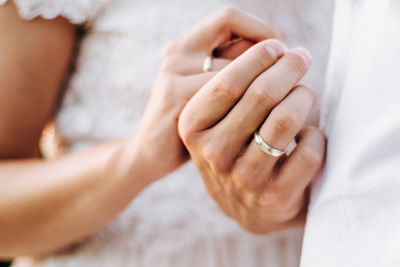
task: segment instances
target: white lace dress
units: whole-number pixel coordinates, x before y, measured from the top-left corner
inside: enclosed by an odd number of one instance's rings
[[[233,0],[229,1],[219,0],[48,0],[14,0],[23,18],[30,19],[40,15],[47,19],[62,15],[74,23],[86,23],[87,31],[78,54],[76,71],[72,76],[57,121],[57,129],[67,147],[68,152],[81,150],[108,139],[125,136],[134,131],[139,122],[157,72],[163,47],[167,42],[180,34],[206,16],[227,6],[237,6],[254,13],[277,27],[283,34],[289,46],[303,45],[314,53],[314,66],[305,82],[317,89],[321,88],[329,46],[331,5],[319,0]],[[190,163],[151,186],[132,202],[130,206],[107,227],[83,242],[63,252],[42,259],[18,258],[14,266],[38,266],[42,267],[59,266],[122,266],[159,267],[167,266],[182,267],[221,267],[250,266],[292,267],[298,266],[302,239],[302,230],[291,230],[266,236],[258,236],[245,232],[233,221],[224,215],[207,193],[195,167]]]

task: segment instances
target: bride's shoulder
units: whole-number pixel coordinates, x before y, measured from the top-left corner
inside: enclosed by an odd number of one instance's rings
[[[113,0],[0,0],[0,5],[4,4],[8,1],[12,1],[16,6],[21,17],[29,20],[34,18],[40,16],[46,19],[52,19],[58,16],[64,17],[73,23],[78,24],[86,22],[92,19]]]

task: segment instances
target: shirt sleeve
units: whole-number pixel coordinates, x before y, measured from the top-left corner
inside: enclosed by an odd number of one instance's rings
[[[58,16],[62,16],[71,21],[71,23],[78,24],[84,23],[94,18],[102,9],[106,8],[107,4],[114,0],[13,0],[13,2],[16,6],[20,15],[24,19],[29,20],[39,16],[43,17],[45,19],[52,19]],[[5,4],[8,0],[0,0],[0,5]]]

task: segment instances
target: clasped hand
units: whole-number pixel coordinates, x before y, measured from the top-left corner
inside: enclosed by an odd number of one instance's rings
[[[325,137],[322,131],[313,127],[303,127],[316,101],[314,92],[306,86],[298,84],[311,65],[311,57],[306,50],[299,48],[287,50],[281,42],[276,31],[268,25],[256,18],[238,10],[230,8],[208,18],[171,43],[166,50],[161,70],[141,125],[137,132],[138,143],[143,157],[154,164],[155,177],[161,177],[175,169],[188,159],[187,151],[200,171],[209,192],[223,210],[248,230],[259,233],[266,233],[299,224],[304,220],[307,201],[307,187],[322,165],[325,149]],[[266,143],[282,151],[294,138],[298,144],[291,154],[278,159],[265,153],[257,146],[252,136],[257,129]],[[214,58],[212,72],[202,73],[203,60],[217,50],[219,57]],[[239,38],[237,42],[231,42],[231,38]]]
[[[256,233],[266,233],[299,224],[304,220],[307,201],[307,187],[322,165],[324,157],[325,139],[323,132],[315,127],[303,127],[316,101],[315,93],[306,86],[297,84],[311,66],[311,57],[306,50],[299,48],[285,51],[284,45],[279,40],[266,40],[255,44],[222,70],[198,91],[182,111],[179,121],[179,132],[194,162],[199,169],[209,192],[225,212],[240,223],[245,228]],[[257,129],[264,140],[273,147],[282,150],[295,138],[298,144],[291,154],[280,159],[267,154],[259,148],[253,138],[253,134]]]

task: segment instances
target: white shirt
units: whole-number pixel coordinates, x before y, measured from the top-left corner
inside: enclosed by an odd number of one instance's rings
[[[322,105],[321,125],[325,127],[328,136],[327,157],[326,167],[321,178],[316,181],[313,187],[304,240],[301,267],[365,267],[400,266],[400,0],[337,0],[335,10],[332,43],[327,79]]]

